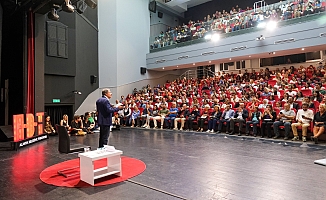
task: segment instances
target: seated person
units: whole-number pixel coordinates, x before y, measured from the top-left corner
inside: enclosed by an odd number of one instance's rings
[[[262,104],[261,104],[257,107],[260,109],[265,109],[267,107],[268,103],[268,99],[264,99]]]
[[[158,111],[158,116],[153,117],[154,126],[154,130],[155,129],[159,128],[157,126],[157,120],[160,120],[161,122],[161,129],[163,129],[164,120],[167,115],[169,114],[169,110],[166,108],[166,104],[163,104],[161,105],[162,109]]]
[[[199,112],[198,107],[195,103],[195,105],[193,105],[193,109],[192,112],[191,112],[186,120],[186,126],[185,124],[186,130],[192,131],[193,129],[193,121],[197,120],[197,119],[200,115],[200,110]]]
[[[131,124],[131,127],[135,127],[135,126],[139,127],[139,126],[136,122],[137,119],[139,115],[140,117],[140,111],[137,106],[134,106],[134,110],[133,110],[130,118],[129,119],[129,124]]]
[[[84,129],[85,129],[87,133],[89,133],[93,134],[93,132],[91,131],[93,131],[95,126],[95,122],[93,118],[91,116],[89,112],[86,112],[85,115],[85,120],[83,124],[84,125]]]
[[[46,119],[45,122],[44,132],[47,134],[52,136],[57,135],[57,134],[51,123],[50,118],[50,116],[48,116],[44,119]]]
[[[210,115],[208,123],[208,128],[207,132],[209,132],[214,133],[217,122],[219,122],[220,119],[222,114],[220,110],[218,105],[215,105],[214,108],[214,110]]]
[[[83,130],[83,123],[81,119],[81,116],[77,115],[75,115],[71,123],[71,126],[69,132],[70,135],[76,135],[78,132]]]
[[[184,103],[181,108],[177,115],[177,116],[174,121],[174,130],[178,130],[178,122],[180,121],[181,123],[180,130],[183,130],[186,118],[186,116],[188,116],[190,114],[188,108],[187,109],[187,104]]]
[[[273,127],[275,135],[273,138],[274,139],[276,139],[280,137],[279,128],[279,126],[284,126],[285,130],[285,135],[284,140],[287,140],[289,136],[290,133],[292,120],[295,118],[296,114],[293,110],[290,109],[290,104],[286,103],[285,105],[284,103],[284,109],[280,111],[280,112],[277,118],[280,120],[275,122],[274,121]]]
[[[265,109],[262,115],[261,133],[261,136],[263,139],[264,135],[266,129],[267,131],[267,135],[270,139],[272,137],[271,134],[271,127],[273,124],[276,118],[276,112],[274,112],[271,105],[268,105]]]
[[[292,129],[294,137],[292,140],[293,141],[298,141],[299,139],[297,131],[297,126],[302,127],[302,141],[305,142],[306,142],[307,133],[307,129],[310,125],[310,123],[313,119],[314,115],[312,110],[308,110],[308,105],[307,103],[303,103],[302,105],[302,109],[299,109],[296,116],[297,123],[292,123]]]
[[[147,103],[146,102],[145,108],[141,114],[137,119],[137,124],[139,124],[139,126],[142,122],[142,126],[140,126],[144,128],[148,126],[149,126],[149,117],[147,116],[150,116],[152,112],[152,109],[151,109],[149,104]],[[140,121],[141,118],[141,123]]]
[[[201,114],[200,118],[198,120],[198,130],[196,130],[202,132],[203,130],[204,122],[207,121],[210,113],[209,112],[210,107],[209,105],[205,105],[205,107]]]
[[[311,140],[315,142],[315,144],[318,144],[318,137],[324,133],[325,132],[326,120],[326,104],[320,104],[319,107],[319,111],[314,115],[313,124],[314,122],[313,135],[311,138]]]
[[[174,121],[176,117],[178,112],[178,108],[176,106],[176,102],[173,102],[168,114],[165,118],[164,121],[166,125],[167,130],[168,129],[172,129],[174,124]],[[170,123],[169,121],[170,119]]]
[[[262,114],[259,110],[258,107],[255,107],[253,112],[250,115],[251,120],[246,122],[246,133],[247,137],[249,134],[249,130],[251,123],[253,126],[253,134],[255,138],[257,135],[257,123],[258,125],[261,119]]]
[[[244,108],[244,103],[241,103],[239,108],[237,108],[237,110],[234,115],[234,118],[231,118],[230,121],[230,128],[231,132],[230,135],[233,135],[234,133],[235,127],[235,123],[239,123],[239,131],[238,135],[241,136],[241,129],[243,125],[243,123],[245,123],[249,115],[248,111]]]
[[[229,132],[230,126],[230,119],[234,117],[234,110],[230,109],[230,105],[227,105],[225,109],[222,114],[221,119],[219,124],[217,133],[221,133],[223,123],[226,123],[226,134],[230,133]]]
[[[125,106],[123,110],[122,108],[123,113],[123,117],[121,119],[121,124],[123,124],[123,126],[127,126],[128,125],[127,122],[128,124],[132,113],[130,108],[129,107],[128,103],[126,102],[125,101]]]
[[[110,131],[112,131],[112,129],[120,130],[120,120],[118,112],[116,112],[112,118],[112,126],[110,127]]]

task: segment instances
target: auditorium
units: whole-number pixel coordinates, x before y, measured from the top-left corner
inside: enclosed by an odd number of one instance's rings
[[[191,199],[195,200],[244,199],[287,199],[292,200],[325,199],[326,175],[322,173],[326,163],[326,0],[98,0],[0,0],[0,172],[2,176],[0,183],[1,199],[101,199],[124,200],[144,199],[153,200]]]

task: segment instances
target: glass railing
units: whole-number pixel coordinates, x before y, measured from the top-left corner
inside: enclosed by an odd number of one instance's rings
[[[207,42],[207,39],[205,39],[205,35],[215,32],[219,33],[220,38],[224,38],[257,31],[259,29],[257,26],[259,23],[267,21],[267,19],[263,20],[255,19],[250,21],[252,26],[247,26],[249,27],[237,29],[237,28],[230,27],[227,33],[223,30],[211,30],[201,35],[195,37],[189,35],[185,35],[176,39],[177,34],[172,34],[169,32],[168,34],[173,35],[167,39],[167,38],[163,36],[159,36],[155,38],[150,38],[150,53],[171,49],[187,46],[195,44]],[[294,14],[287,18],[285,12],[283,12],[280,20],[278,20],[277,26],[280,27],[292,24],[308,21],[314,20],[320,17],[325,15],[325,0],[321,2],[322,7],[317,10],[316,8],[314,13],[306,12],[299,17],[297,16],[293,17],[297,11],[297,6],[294,6],[293,13]],[[263,8],[257,9],[255,13],[259,12],[261,9],[263,13],[266,10],[276,10],[277,8],[281,8],[288,5],[286,1],[285,2],[281,2],[270,5]],[[240,16],[253,16],[254,10],[249,10],[251,11],[242,12]],[[228,24],[234,23],[237,19],[239,15],[233,15],[233,17],[229,17]],[[211,26],[212,22],[206,22],[205,26]]]

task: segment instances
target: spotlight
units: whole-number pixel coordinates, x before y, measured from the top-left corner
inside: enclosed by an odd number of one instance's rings
[[[74,12],[74,7],[72,5],[70,0],[65,0],[62,6],[62,10],[66,12],[70,13]]]
[[[207,40],[211,40],[212,39],[212,35],[211,34],[207,34],[204,38]]]
[[[54,21],[58,21],[59,19],[59,14],[58,16],[57,12],[55,8],[51,8],[51,10],[48,14],[48,16],[47,14],[48,18]]]
[[[266,40],[264,39],[266,38],[262,35],[261,35],[255,39],[258,41]]]
[[[266,22],[262,22],[258,23],[257,27],[262,29],[263,28],[267,27],[266,26]]]
[[[277,22],[273,21],[271,21],[267,23],[266,28],[267,30],[271,31],[275,30],[275,29],[277,26]]]
[[[220,35],[216,33],[212,35],[211,39],[213,42],[217,42],[220,38]]]
[[[92,0],[85,0],[85,2],[90,8],[95,9],[97,6],[97,4]]]

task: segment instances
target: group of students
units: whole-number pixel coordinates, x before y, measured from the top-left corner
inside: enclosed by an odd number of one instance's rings
[[[211,133],[221,133],[225,126],[225,133],[232,135],[237,133],[240,137],[242,128],[245,128],[245,135],[249,136],[251,127],[253,128],[252,132],[254,137],[258,136],[258,127],[260,127],[260,137],[266,137],[276,139],[281,138],[280,129],[284,129],[284,140],[288,140],[292,129],[293,135],[292,141],[299,141],[298,127],[302,128],[302,141],[306,143],[308,128],[310,127],[313,134],[310,139],[318,144],[318,137],[324,133],[326,124],[326,104],[320,104],[318,111],[314,115],[314,111],[310,109],[308,103],[302,103],[302,107],[297,110],[293,107],[293,103],[285,103],[283,108],[274,110],[272,106],[268,104],[262,108],[256,106],[251,110],[247,110],[244,103],[240,103],[238,107],[232,109],[230,105],[226,105],[222,112],[219,105],[215,105],[211,110],[209,105],[204,105],[202,111],[199,110],[198,105],[193,105],[191,111],[186,103],[177,109],[177,103],[173,102],[169,110],[164,103],[159,110],[155,104],[152,109],[149,103],[141,113],[137,106],[133,107],[133,111],[128,107],[124,108],[131,114],[124,117],[121,116],[122,121],[126,122],[131,121],[131,127],[139,127],[150,128],[150,121],[153,120],[154,130],[159,128],[157,121],[160,121],[160,129],[164,128],[178,130],[192,131],[194,122],[198,124],[198,132],[204,131],[204,125],[207,124],[207,128],[206,132]],[[120,116],[117,112],[116,117]]]
[[[70,135],[77,135],[94,134],[93,130],[95,129],[95,121],[90,112],[86,112],[85,115],[81,116],[79,115],[75,115],[73,119],[69,125],[68,116],[69,115],[64,114],[62,120],[60,121],[60,125],[65,127]],[[51,122],[50,117],[51,116],[47,116],[45,117],[45,121],[44,132],[52,136],[57,135],[57,133]]]

